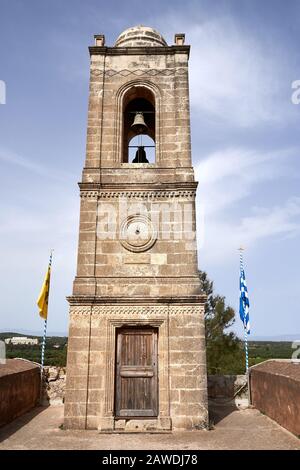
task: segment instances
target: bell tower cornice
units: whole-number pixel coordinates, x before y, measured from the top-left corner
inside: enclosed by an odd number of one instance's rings
[[[185,190],[196,191],[199,182],[188,182],[178,181],[180,182],[168,183],[164,184],[140,183],[131,183],[130,188],[131,191],[137,190],[150,191],[154,189],[158,191],[164,191]],[[124,190],[128,190],[128,184],[124,183],[115,183],[103,184],[87,182],[85,183],[80,182],[78,183],[80,190],[103,190],[107,189]]]
[[[183,54],[187,54],[189,58],[190,49],[190,45],[183,45],[181,46],[175,45],[164,47],[165,46],[156,47],[117,47],[95,46],[90,46],[89,48],[90,56],[95,55],[167,55],[165,54],[173,55],[177,53]]]

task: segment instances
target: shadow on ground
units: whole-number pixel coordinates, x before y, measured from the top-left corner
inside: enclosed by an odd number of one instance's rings
[[[37,416],[47,408],[47,406],[38,406],[33,409],[30,410],[23,415],[17,418],[11,422],[1,427],[0,428],[0,442],[1,442],[7,439],[12,435],[14,434],[20,429],[25,426]]]
[[[220,422],[229,415],[234,412],[238,410],[238,408],[233,400],[223,399],[210,399],[208,404],[209,420],[210,426],[214,426]]]
[[[237,408],[229,402],[220,404],[215,402],[210,404],[210,415],[215,424],[210,432],[206,430],[184,431],[176,431],[166,434],[101,434],[96,430],[62,430],[61,425],[63,421],[63,409],[62,405],[38,408],[17,419],[0,430],[1,443],[0,450],[123,450],[139,449],[144,450],[198,450],[202,449],[211,450],[229,449],[234,450],[276,450],[300,449],[299,439],[289,433],[257,410],[249,408]]]

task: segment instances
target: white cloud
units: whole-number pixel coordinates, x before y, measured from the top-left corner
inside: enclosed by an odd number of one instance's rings
[[[45,176],[49,179],[53,179],[62,182],[66,180],[66,177],[70,181],[76,177],[71,173],[67,173],[59,169],[59,171],[51,169],[34,161],[34,160],[11,151],[11,150],[0,148],[0,160],[5,164],[16,166],[36,174],[41,176]]]
[[[205,262],[221,264],[236,253],[239,246],[243,246],[249,249],[259,240],[265,239],[276,236],[285,237],[292,237],[300,235],[300,198],[290,198],[281,206],[276,206],[268,208],[252,209],[252,215],[230,222],[221,221],[216,218],[206,221],[204,242],[200,248],[200,256]]]
[[[253,150],[241,148],[230,148],[223,151],[218,151],[209,155],[200,162],[195,168],[195,172],[196,178],[199,183],[198,198],[199,204],[203,206],[206,215],[220,211],[236,202],[244,198],[251,193],[253,186],[259,183],[269,181],[289,173],[288,159],[296,150],[290,149],[265,153]],[[293,173],[295,177],[295,171]]]
[[[231,122],[239,126],[251,126],[263,121],[273,121],[281,118],[278,113],[274,113],[274,109],[280,88],[281,66],[275,54],[270,55],[267,50],[263,50],[262,46],[257,39],[248,36],[246,32],[242,32],[232,20],[227,18],[222,18],[213,21],[207,22],[200,26],[194,25],[188,35],[192,46],[190,83],[191,81],[191,97],[193,105],[200,111],[204,111],[224,121]]]
[[[42,327],[37,311],[36,301],[46,270],[50,249],[54,247],[53,273],[52,271],[49,323],[50,331],[66,331],[68,306],[65,299],[66,295],[70,295],[72,291],[72,282],[74,278],[76,266],[76,256],[79,220],[79,201],[72,187],[68,193],[64,187],[57,191],[54,199],[47,186],[43,203],[43,208],[26,206],[20,207],[9,202],[8,204],[2,203],[0,208],[2,216],[2,221],[0,233],[0,242],[2,248],[0,274],[3,292],[6,294],[1,306],[1,328],[17,329],[28,328],[35,330]]]
[[[28,159],[9,150],[4,149],[0,149],[0,159],[2,162],[21,167],[25,169],[41,175],[45,175],[46,174],[46,170],[40,165]]]
[[[186,43],[191,45],[190,66],[189,70],[190,80],[190,95],[192,108],[199,116],[237,127],[251,127],[261,124],[286,122],[289,116],[294,116],[295,110],[291,105],[289,95],[291,70],[293,66],[293,61],[280,43],[274,41],[270,42],[267,34],[263,35],[256,34],[251,30],[247,31],[236,19],[225,12],[212,17],[205,9],[198,6],[196,12],[188,8],[180,17],[171,14],[158,22],[157,27],[163,31],[168,24],[168,30],[181,31],[186,31]]]
[[[241,220],[240,228],[240,235],[248,244],[253,242],[260,238],[264,238],[278,234],[293,236],[300,234],[300,197],[290,197],[282,206],[275,206],[268,208],[255,207],[252,209],[253,215],[245,217]]]
[[[294,154],[292,150],[280,151],[265,154],[245,149],[228,149],[223,152],[217,152],[208,156],[196,168],[196,178],[199,182],[197,205],[199,246],[201,255],[206,261],[221,263],[233,254],[241,244],[250,247],[258,240],[278,235],[286,237],[300,235],[300,198],[291,196],[279,205],[266,207],[251,206],[248,202],[246,206],[240,203],[248,196],[255,193],[258,184],[263,182],[267,187],[266,183],[284,175],[297,176],[289,157]],[[237,208],[237,214],[233,212],[233,208]],[[243,208],[247,207],[247,213]]]

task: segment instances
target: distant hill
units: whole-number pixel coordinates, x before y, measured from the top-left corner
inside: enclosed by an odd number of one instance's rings
[[[20,329],[19,332],[10,332],[4,331],[4,329],[0,330],[0,336],[5,337],[18,336],[37,337],[41,337],[42,335],[42,331],[36,331]],[[50,331],[48,332],[47,333],[47,337],[67,337],[67,334],[62,332],[54,332]],[[8,336],[3,336],[3,335],[7,335]]]
[[[38,338],[41,342],[42,338],[42,334],[33,335],[35,334],[26,334],[14,332],[0,332],[0,340],[5,340],[6,338],[15,337],[19,337]],[[52,342],[65,343],[69,337],[65,336],[59,335],[54,335],[50,333],[51,334],[47,334],[47,340]]]
[[[286,342],[300,341],[300,333],[298,334],[287,334],[271,336],[254,336],[252,337],[251,335],[248,337],[249,341],[264,341],[281,342],[288,341]]]
[[[0,333],[0,340],[3,341],[7,338],[12,337],[22,337],[26,336],[30,338],[37,338],[39,344],[29,345],[31,344],[12,344],[10,343],[5,345],[6,359],[21,358],[38,363],[41,361],[41,350],[42,338],[41,334],[33,335],[32,332],[24,334],[19,332],[9,332],[7,331]],[[64,367],[66,365],[67,347],[68,340],[67,336],[59,336],[47,335],[45,350],[45,365],[48,365]]]
[[[284,335],[280,336],[274,336],[264,337],[264,340],[258,340],[253,337],[249,342],[249,362],[250,366],[257,364],[268,359],[290,359],[295,352],[292,340],[281,340],[281,338],[291,338],[295,341],[300,337],[297,335]],[[41,334],[33,335],[32,331],[25,334],[18,332],[5,332],[0,333],[0,340],[4,340],[9,337],[17,336],[38,337],[39,345],[20,345],[6,344],[6,355],[7,359],[19,357],[40,363],[42,338]],[[67,336],[58,336],[50,334],[47,337],[45,355],[45,365],[54,365],[62,367],[66,365],[68,338]],[[239,369],[235,368],[233,364],[232,369],[232,374],[238,374],[243,372]],[[244,354],[242,341],[240,345],[242,356]]]

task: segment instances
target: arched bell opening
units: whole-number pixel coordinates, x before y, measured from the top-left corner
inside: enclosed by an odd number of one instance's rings
[[[155,99],[153,93],[148,89],[144,87],[133,86],[127,93],[124,98],[123,125],[123,138],[122,161],[128,163],[155,163]]]

